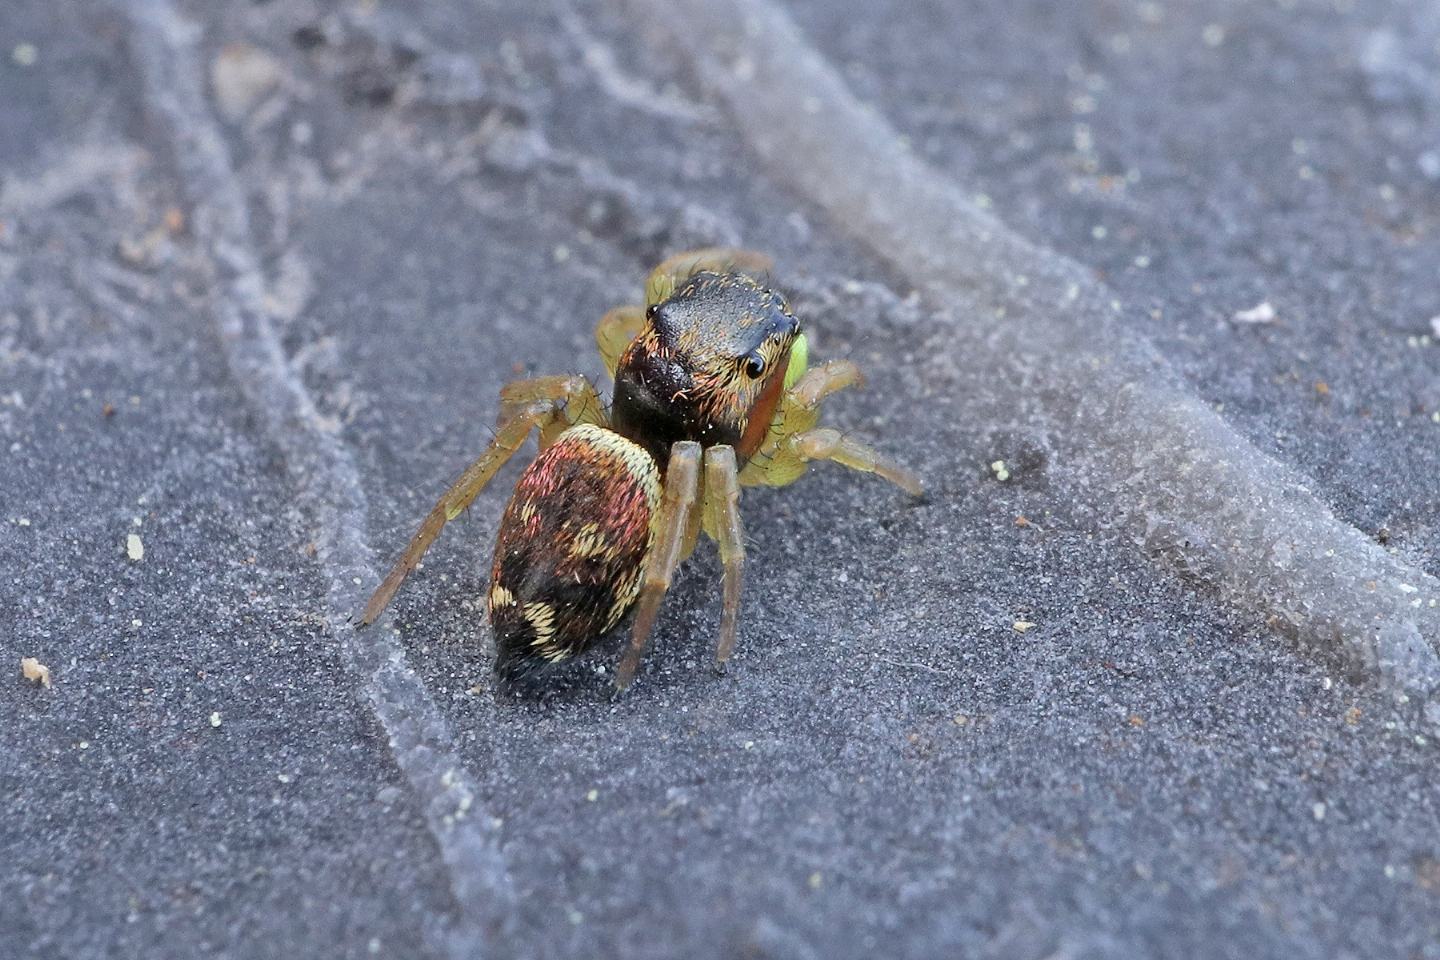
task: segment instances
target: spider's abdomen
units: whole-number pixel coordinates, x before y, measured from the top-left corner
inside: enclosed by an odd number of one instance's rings
[[[660,477],[654,460],[643,448],[611,431],[591,425],[578,425],[566,431],[531,463],[518,483],[502,518],[493,562],[489,608],[496,646],[495,672],[508,680],[580,653],[618,623],[637,596],[652,535],[651,519],[660,502]]]

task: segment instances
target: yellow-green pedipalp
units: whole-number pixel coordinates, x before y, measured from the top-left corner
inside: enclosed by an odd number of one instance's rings
[[[802,332],[791,346],[788,363],[785,374],[784,387],[788,391],[808,370],[808,343],[806,337]]]

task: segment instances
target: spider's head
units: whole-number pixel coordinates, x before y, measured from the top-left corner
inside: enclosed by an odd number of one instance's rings
[[[615,429],[651,450],[663,468],[672,442],[694,439],[703,445],[732,444],[742,462],[759,446],[772,420],[782,392],[804,372],[808,353],[800,325],[782,296],[743,274],[700,272],[681,283],[668,298],[648,308],[646,326],[621,359],[617,371],[613,410]]]

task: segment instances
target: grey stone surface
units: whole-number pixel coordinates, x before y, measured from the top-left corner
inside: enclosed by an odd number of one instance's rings
[[[947,376],[930,308],[763,171],[679,55],[624,4],[321,3],[58,4],[19,0],[0,14],[0,663],[0,797],[0,956],[523,956],[1440,957],[1440,811],[1433,739],[1373,681],[1348,677],[1139,550],[1073,494],[1044,432],[976,420],[987,386]],[[1250,441],[1305,476],[1332,510],[1410,564],[1440,575],[1440,350],[1428,319],[1440,313],[1440,22],[1426,4],[796,3],[787,6],[813,43],[922,153],[1024,235],[1092,267],[1139,312],[1137,327]],[[822,357],[851,356],[868,368],[868,389],[835,400],[830,416],[917,467],[932,491],[918,506],[867,478],[821,469],[791,489],[746,494],[750,565],[740,651],[727,679],[704,668],[718,613],[718,563],[702,550],[683,572],[637,687],[619,704],[605,699],[613,643],[532,698],[493,695],[481,596],[509,471],[444,538],[363,648],[339,625],[354,569],[384,564],[446,483],[488,439],[497,388],[520,372],[598,372],[590,328],[667,251],[720,241],[767,248]],[[188,164],[200,128],[223,133],[221,174],[244,201],[243,257],[264,277],[262,330],[284,348],[280,364],[247,366],[256,331],[226,332],[237,289],[227,231],[239,220]],[[505,872],[491,873],[452,820],[473,810],[497,836]],[[462,812],[424,771],[437,746],[474,798]],[[175,97],[210,105],[177,122],[156,82],[183,48],[196,62],[174,70]],[[387,687],[365,654],[388,650],[421,682]],[[369,524],[337,532],[353,494],[325,483],[357,476]],[[304,385],[306,417],[265,398],[282,376]],[[22,655],[51,665],[50,690],[19,679]],[[1267,300],[1275,322],[1244,326],[1229,318]],[[414,716],[439,720],[415,742],[404,733]]]

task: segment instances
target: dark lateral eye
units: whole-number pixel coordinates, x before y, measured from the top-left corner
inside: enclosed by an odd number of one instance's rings
[[[766,370],[767,366],[765,359],[758,354],[752,354],[747,357],[745,364],[745,372],[751,379],[757,379],[763,376]]]

